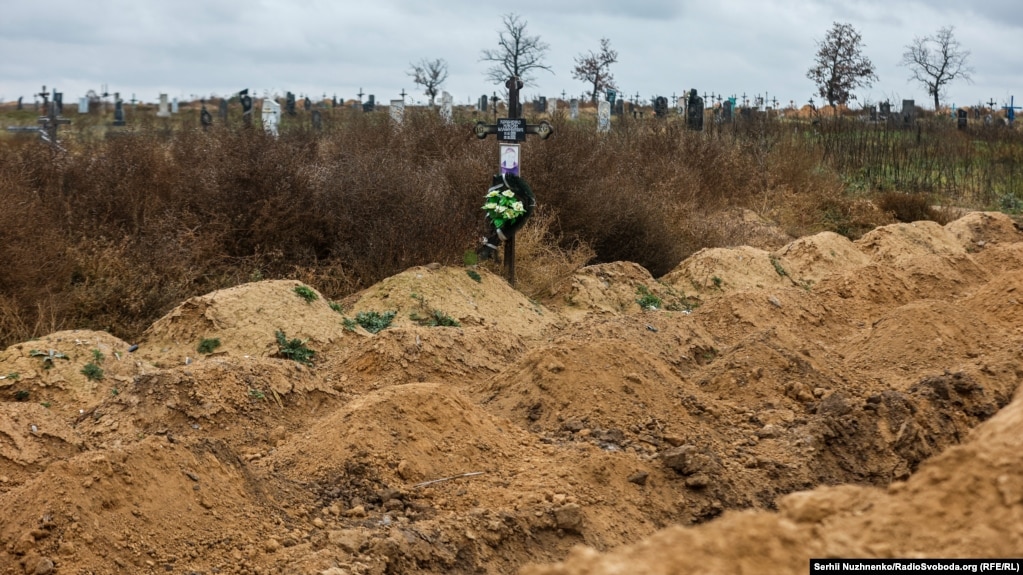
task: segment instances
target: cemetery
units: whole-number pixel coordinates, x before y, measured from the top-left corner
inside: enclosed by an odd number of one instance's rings
[[[53,87],[23,101],[0,104],[0,506],[0,573],[289,573],[319,575],[413,573],[523,574],[743,572],[805,573],[809,557],[1010,557],[1018,555],[1023,482],[1020,351],[1023,347],[1023,140],[1012,101],[934,111],[906,101],[871,103],[857,109],[780,102],[766,93],[726,95],[689,88],[644,97],[611,91],[596,98],[532,94],[512,77],[503,90],[460,101],[440,90],[433,105],[399,94],[310,95],[245,89],[192,101],[162,93],[145,102],[115,94],[65,98]]]

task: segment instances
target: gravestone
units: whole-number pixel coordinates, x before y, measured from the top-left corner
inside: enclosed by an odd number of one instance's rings
[[[687,128],[694,131],[703,131],[704,99],[697,95],[697,89],[691,89],[687,103]]]
[[[532,108],[533,112],[538,114],[544,112],[546,105],[546,97],[541,97],[541,98],[533,100],[532,104]]]
[[[617,91],[612,89],[607,89],[605,92],[606,98],[611,110],[620,117],[623,113],[623,102],[617,98]]]
[[[624,115],[624,100],[618,99],[613,106],[614,114],[620,117]],[[609,107],[613,105],[609,102]]]
[[[157,117],[169,117],[170,113],[169,110],[168,99],[168,95],[165,93],[161,93],[159,96],[159,105],[157,113]]]
[[[884,102],[879,104],[879,112],[881,119],[887,121],[891,116],[891,104],[888,100]]]
[[[734,118],[734,101],[731,99],[725,99],[722,105],[722,121],[726,123],[731,123]]]
[[[391,100],[389,110],[391,120],[399,127],[403,124],[404,112],[404,100]]]
[[[253,103],[252,97],[248,93],[248,88],[239,91],[239,99],[242,106],[243,125],[247,128],[252,127]]]
[[[202,103],[202,107],[200,115],[200,120],[203,130],[207,131],[211,125],[212,127],[213,120],[212,116],[205,106],[205,102],[203,99]]]
[[[488,98],[485,94],[480,96],[477,107],[478,111],[482,112],[486,112],[488,109],[487,104]]]
[[[597,129],[598,133],[606,133],[610,131],[611,124],[610,120],[611,110],[611,104],[607,101],[602,100],[598,103],[597,124]]]
[[[179,110],[179,103],[178,98],[173,98],[172,102],[171,103],[171,114],[178,114]]]
[[[63,93],[58,92],[54,91],[53,94],[53,98],[54,106],[56,110],[58,115],[62,114],[63,108]]]
[[[307,95],[304,99],[303,104],[304,110],[309,111],[312,107],[312,103],[309,97]]]
[[[264,130],[269,134],[275,137],[278,137],[278,129],[281,113],[281,105],[271,98],[264,98],[262,105],[262,119]]]
[[[575,98],[570,100],[570,118],[573,120],[578,120],[579,116],[579,100]]]
[[[546,111],[548,115],[554,117],[557,113],[557,98],[551,98],[547,103]]]
[[[338,104],[338,101],[336,95],[332,97],[332,109],[333,109],[337,108]]]
[[[453,122],[453,98],[449,92],[443,91],[441,97],[441,101],[440,114],[444,121],[449,124]]]
[[[222,98],[219,103],[218,113],[222,121],[226,122],[228,118],[228,102],[226,98]]]
[[[23,97],[19,96],[17,103],[17,108],[15,108],[19,111],[23,109],[23,106],[22,101]]]
[[[658,96],[654,101],[654,113],[657,118],[662,118],[666,117],[668,110],[668,99],[662,96]]]
[[[293,117],[297,115],[296,108],[296,103],[295,96],[292,92],[288,91],[286,94],[286,108],[285,108],[287,115]]]
[[[322,115],[320,110],[314,109],[311,115],[312,126],[315,131],[322,131]]]
[[[118,127],[126,125],[124,116],[123,101],[119,98],[115,98],[114,119],[113,126],[118,126]]]
[[[752,109],[746,106],[740,107],[740,116],[744,121],[748,121],[752,119]]]
[[[78,110],[78,114],[89,114],[89,97],[83,97],[79,99]]]
[[[916,119],[916,111],[915,100],[904,100],[902,102],[902,111],[901,109],[902,123],[905,126],[909,126],[915,123]]]
[[[967,129],[968,123],[968,111],[962,107],[957,110],[957,125],[958,129],[963,130]]]
[[[375,95],[370,94],[368,101],[362,104],[362,108],[364,112],[373,112],[375,109]]]
[[[871,122],[876,122],[878,119],[878,111],[876,106],[871,105],[869,108],[869,117]]]

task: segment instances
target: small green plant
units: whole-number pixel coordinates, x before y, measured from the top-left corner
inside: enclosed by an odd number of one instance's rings
[[[371,333],[377,333],[390,326],[396,314],[396,311],[388,311],[381,313],[374,311],[369,311],[365,312],[359,312],[355,317],[355,322]]]
[[[21,402],[28,400],[30,395],[30,392],[26,390],[20,390],[14,393],[14,400]]]
[[[343,306],[338,302],[334,301],[330,301],[328,304],[331,309],[336,312],[340,314],[343,314]]]
[[[466,250],[463,254],[463,261],[464,265],[468,266],[472,266],[478,264],[478,255],[472,250]]]
[[[20,374],[17,372],[11,372],[6,375],[6,379],[11,379],[16,381],[20,378]]]
[[[261,391],[257,389],[249,389],[248,393],[251,398],[260,400],[265,399],[265,394]]]
[[[283,331],[277,330],[275,334],[279,349],[278,354],[282,357],[292,360],[304,365],[309,366],[313,365],[312,359],[316,352],[306,347],[305,342],[296,338],[289,341]]]
[[[41,402],[41,406],[48,409],[50,408],[52,404],[48,401]]]
[[[770,259],[771,263],[778,275],[783,277],[787,277],[788,275],[787,271],[783,268],[779,260],[772,256]]]
[[[294,288],[294,292],[307,302],[307,304],[310,304],[314,301],[318,299],[318,295],[312,289],[307,286],[303,285],[299,285]]]
[[[439,326],[446,327],[460,327],[460,322],[440,310],[434,310],[426,315],[421,315],[417,312],[410,313],[410,319],[422,326],[435,327]]]
[[[478,283],[481,283],[481,277],[479,273],[474,270],[470,269],[467,269],[466,272],[469,277]]]
[[[101,365],[105,358],[104,354],[98,349],[91,349],[91,353],[93,357],[93,362],[97,365]]]
[[[99,366],[89,361],[82,369],[80,373],[86,376],[87,379],[91,381],[98,381],[102,380],[104,376],[103,371]]]
[[[637,288],[637,295],[640,297],[634,301],[644,310],[648,310],[648,311],[661,309],[662,304],[662,300],[651,292],[649,290],[645,285],[639,285]]]
[[[354,331],[358,324],[354,319],[345,317],[342,321],[343,328],[349,331]]]
[[[715,288],[720,289],[721,289],[723,282],[721,278],[717,276],[713,276],[711,279],[713,284]]]
[[[50,369],[55,365],[54,360],[59,359],[63,359],[68,360],[69,358],[64,354],[58,351],[51,349],[46,352],[34,349],[29,351],[29,357],[43,357],[42,362],[44,369]]]
[[[111,390],[111,395],[114,396],[118,396],[120,392],[118,388],[117,387],[113,387]]]
[[[219,338],[202,338],[197,348],[197,351],[202,354],[209,354],[214,352],[221,344]]]

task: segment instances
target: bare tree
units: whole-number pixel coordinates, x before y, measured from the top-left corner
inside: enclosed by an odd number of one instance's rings
[[[916,80],[925,86],[934,99],[935,111],[939,106],[939,98],[944,92],[944,87],[953,80],[961,78],[968,82],[972,81],[971,75],[974,70],[966,63],[970,52],[963,49],[960,43],[953,36],[954,27],[947,26],[940,29],[935,36],[917,37],[907,47],[900,64],[910,68],[911,72],[910,80]]]
[[[424,92],[430,99],[430,106],[434,105],[435,97],[438,95],[440,86],[445,82],[448,76],[448,63],[443,59],[437,59],[431,60],[423,59],[416,63],[412,63],[408,75],[412,77],[414,82],[424,88]]]
[[[543,62],[550,45],[541,41],[539,36],[531,36],[526,33],[527,22],[514,14],[508,14],[503,17],[503,29],[499,36],[499,47],[495,49],[483,49],[480,61],[494,63],[486,72],[486,77],[495,84],[503,85],[510,76],[517,76],[526,86],[533,82],[532,70],[540,70],[553,71]]]
[[[823,41],[817,43],[818,49],[813,67],[808,70],[807,77],[816,83],[819,95],[827,101],[830,106],[843,105],[856,98],[852,91],[859,87],[869,87],[877,78],[872,61],[862,53],[863,47],[861,36],[851,24],[834,22],[832,27],[827,33]]]
[[[600,42],[600,53],[595,53],[590,50],[588,54],[576,56],[576,65],[572,73],[574,78],[592,85],[591,100],[596,102],[598,93],[607,89],[617,89],[614,79],[610,71],[610,65],[617,62],[618,53],[610,47],[610,40],[603,37]]]

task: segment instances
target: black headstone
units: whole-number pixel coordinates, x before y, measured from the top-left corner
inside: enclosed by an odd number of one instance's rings
[[[338,101],[336,95],[332,98],[332,109],[335,108],[337,108],[338,104]]]
[[[480,97],[479,101],[478,106],[479,111],[484,112],[488,111],[488,98],[485,94]]]
[[[290,91],[286,93],[286,104],[285,108],[287,115],[292,116],[296,116],[296,102],[295,95]]]
[[[308,111],[312,108],[312,103],[309,97],[305,97],[303,104],[305,110]]]
[[[245,89],[239,92],[240,100],[243,111],[243,122],[246,127],[251,127],[252,123],[252,111],[253,103],[252,99],[248,94],[248,89]]]
[[[314,130],[318,131],[322,131],[322,115],[319,109],[312,111],[311,118],[312,126]]]
[[[967,129],[968,123],[968,111],[962,107],[957,110],[957,125],[958,129],[963,130]]]
[[[62,114],[63,108],[63,93],[54,92],[54,103],[56,111],[58,115]]]
[[[24,97],[19,97],[17,103],[17,110],[19,110],[19,111],[23,109],[22,98]]]
[[[668,110],[668,99],[662,96],[658,96],[654,102],[654,112],[657,118],[661,118],[666,117]]]
[[[375,109],[375,95],[370,94],[367,102],[363,103],[363,112],[373,112]]]
[[[204,130],[208,130],[208,128],[212,125],[213,121],[212,115],[207,109],[204,102],[203,104],[200,115],[201,124]]]
[[[117,98],[115,101],[114,119],[113,126],[123,126],[126,124],[124,116],[123,101]]]
[[[691,89],[687,103],[687,126],[689,130],[699,131],[703,131],[704,115],[704,99],[697,95],[697,89]]]
[[[733,102],[729,99],[723,101],[722,108],[722,120],[725,122],[730,123],[733,121],[734,115]]]

